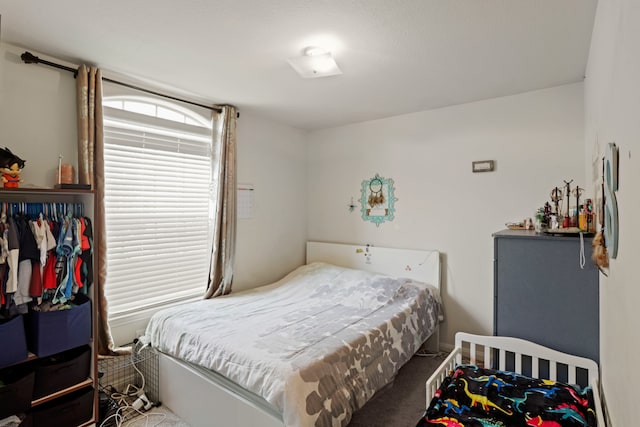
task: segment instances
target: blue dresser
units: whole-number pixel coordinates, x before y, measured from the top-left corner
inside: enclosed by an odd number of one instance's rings
[[[539,235],[532,231],[504,230],[494,234],[494,334],[523,338],[554,349],[599,361],[599,273],[591,258],[591,236],[584,236],[584,268],[580,267],[581,245],[580,236]]]

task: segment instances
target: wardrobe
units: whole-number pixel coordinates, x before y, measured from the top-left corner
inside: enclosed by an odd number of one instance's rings
[[[69,225],[68,235],[86,240],[74,246],[52,249],[58,252],[58,262],[55,266],[57,278],[55,291],[46,292],[45,298],[30,298],[28,311],[13,309],[10,314],[5,308],[0,328],[0,340],[5,350],[0,358],[0,380],[4,385],[0,390],[0,419],[13,415],[21,420],[20,426],[90,426],[98,421],[98,377],[96,348],[94,342],[96,335],[96,307],[93,303],[95,287],[87,277],[87,272],[93,273],[93,255],[96,237],[92,232],[92,220],[94,212],[94,198],[92,190],[24,189],[0,189],[0,210],[8,217],[21,218],[25,216],[35,221],[50,219],[59,221],[58,226]],[[64,227],[56,237],[57,242],[66,235]],[[76,278],[69,277],[75,272]]]

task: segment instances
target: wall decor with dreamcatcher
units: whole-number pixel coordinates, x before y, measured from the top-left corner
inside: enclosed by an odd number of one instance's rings
[[[370,221],[374,223],[378,226],[385,221],[393,221],[395,212],[395,203],[398,199],[395,196],[394,181],[390,178],[384,178],[377,174],[369,179],[365,179],[362,183],[360,203],[361,205],[362,219],[366,221]]]

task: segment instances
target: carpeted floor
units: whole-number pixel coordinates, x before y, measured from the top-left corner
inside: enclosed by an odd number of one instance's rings
[[[179,418],[165,406],[161,405],[145,413],[145,416],[140,416],[135,418],[128,423],[124,423],[123,427],[152,427],[156,426],[167,427],[191,427]]]
[[[359,411],[355,413],[348,427],[410,427],[415,426],[425,410],[425,383],[430,374],[440,365],[445,355],[433,357],[427,357],[415,356],[404,366],[400,370],[394,382],[380,391]],[[148,424],[142,418],[131,425],[131,427],[150,425],[150,426],[177,427],[190,427],[164,406],[160,406],[146,414],[153,415],[148,420]],[[165,414],[165,419],[160,415],[155,414]]]
[[[363,408],[355,413],[348,427],[411,427],[416,425],[426,409],[425,400],[425,385],[426,381],[444,359],[445,355],[433,357],[427,357],[415,356],[404,366],[400,370],[394,382],[378,392]]]

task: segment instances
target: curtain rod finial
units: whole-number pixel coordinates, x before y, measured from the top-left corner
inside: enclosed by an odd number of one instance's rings
[[[25,51],[21,56],[22,61],[28,64],[31,63],[37,63],[39,62],[39,58],[31,53],[27,51]]]

